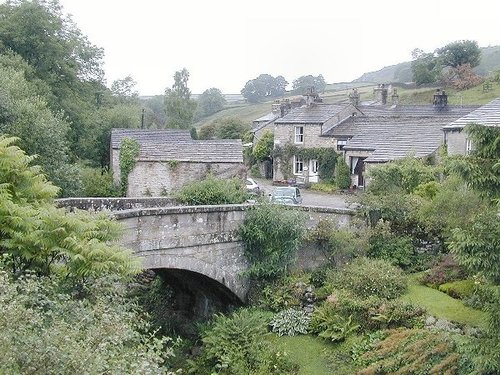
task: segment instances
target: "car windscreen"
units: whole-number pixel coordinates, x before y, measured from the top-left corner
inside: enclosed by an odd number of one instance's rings
[[[292,189],[276,189],[273,194],[275,196],[286,196],[293,197],[294,195],[294,190]]]

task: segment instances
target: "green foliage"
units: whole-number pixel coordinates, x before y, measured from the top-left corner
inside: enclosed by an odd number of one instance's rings
[[[291,264],[294,260],[297,250],[305,230],[304,225],[305,218],[302,212],[290,208],[282,205],[262,204],[248,210],[244,221],[240,229],[240,234],[244,244],[244,251],[246,258],[250,261],[249,275],[258,279],[273,279],[286,274]]]
[[[104,280],[95,280],[89,292],[90,299],[78,299],[62,291],[54,279],[41,278],[28,274],[14,280],[8,273],[0,270],[0,374],[71,374],[82,373],[96,375],[106,373],[137,374],[165,374],[164,361],[173,355],[168,338],[154,338],[149,332],[150,328],[135,305],[124,296],[125,287],[121,284]]]
[[[227,117],[219,119],[213,121],[208,124],[204,125],[199,129],[198,136],[199,139],[242,139],[246,133],[249,129],[248,125],[240,119],[235,117]]]
[[[281,278],[271,283],[267,282],[262,291],[259,300],[259,305],[272,311],[277,312],[292,308],[300,308],[302,303],[301,299],[304,293],[304,288],[306,284],[294,275]]]
[[[369,187],[369,191],[375,194],[386,194],[389,192],[399,192],[412,193],[420,185],[436,180],[437,175],[437,171],[435,167],[427,165],[421,160],[411,157],[384,164],[370,170],[369,174],[371,178]]]
[[[413,257],[415,253],[411,238],[407,236],[396,235],[391,232],[389,223],[382,220],[380,220],[370,233],[369,242],[369,248],[367,252],[367,256],[372,258],[385,260],[395,266],[403,268],[409,267],[412,263]]]
[[[323,322],[323,330],[317,335],[323,338],[328,339],[334,342],[343,341],[350,335],[354,333],[359,329],[359,325],[353,323],[352,316],[345,318],[339,315],[334,315],[333,319]]]
[[[215,373],[220,374],[235,375],[258,374],[262,375],[269,374],[296,374],[296,368],[281,354],[272,348],[268,342],[262,339],[267,335],[267,318],[262,312],[244,309],[235,312],[229,316],[217,315],[213,323],[202,333],[203,349],[202,356],[198,358],[192,364],[189,372],[194,374],[207,375]]]
[[[351,179],[349,167],[342,158],[338,158],[336,162],[334,178],[335,183],[338,187],[340,189],[348,189],[351,185]]]
[[[17,273],[29,269],[42,274],[58,273],[70,278],[82,279],[112,273],[127,275],[137,271],[138,265],[129,253],[112,242],[118,236],[118,226],[108,218],[106,214],[93,215],[86,212],[67,213],[64,209],[56,209],[53,203],[53,199],[58,189],[51,185],[40,172],[39,167],[29,165],[34,158],[25,155],[23,151],[12,145],[15,139],[0,137],[0,212],[0,253],[10,255],[12,259],[12,267]]]
[[[441,332],[436,332],[420,329],[399,329],[389,331],[387,337],[381,341],[375,340],[371,349],[361,356],[358,360],[363,368],[357,372],[358,375],[385,374],[413,374],[417,375],[438,374],[456,374],[460,363],[460,356],[457,350],[457,346],[453,340],[445,333]]]
[[[253,150],[253,155],[257,161],[262,161],[266,160],[270,158],[273,150],[274,144],[274,134],[270,130],[266,130],[259,139],[256,144]]]
[[[298,334],[307,334],[310,318],[303,310],[298,310],[291,308],[286,310],[281,311],[274,316],[270,323],[272,331],[276,333],[280,336],[294,336]]]
[[[499,160],[500,156],[500,128],[496,127],[488,127],[475,124],[470,124],[464,129],[472,140],[474,149],[470,155],[459,157],[451,158],[448,165],[449,169],[463,178],[469,186],[476,190],[484,197],[493,201],[500,201],[500,164]]]
[[[467,280],[463,280],[446,283],[440,285],[438,289],[454,298],[463,299],[469,298],[473,295],[475,288],[475,282],[471,278]]]
[[[388,299],[393,299],[399,297],[405,292],[407,287],[406,280],[400,269],[393,266],[388,261],[363,258],[359,258],[341,270],[332,272],[329,276],[329,280],[333,285],[347,289],[357,296],[364,298],[372,296]]]
[[[95,168],[87,167],[81,167],[81,179],[83,187],[83,196],[88,197],[119,197],[121,192],[119,188],[114,185],[113,181],[113,177],[111,173],[106,169]]]
[[[479,272],[496,284],[500,284],[500,251],[500,223],[497,210],[494,207],[478,215],[469,227],[453,229],[449,245],[450,251],[454,255],[458,262],[472,272]]]
[[[426,53],[419,49],[415,49],[412,53],[413,60],[411,64],[411,68],[413,75],[413,81],[418,85],[427,84],[431,84],[437,82],[441,74],[442,66],[439,60],[433,53]]]
[[[165,109],[167,118],[166,127],[171,128],[190,129],[193,121],[194,113],[196,109],[196,102],[191,99],[191,93],[187,85],[189,78],[189,72],[185,68],[180,71],[175,72],[174,77],[174,83],[172,87],[165,90]]]
[[[300,94],[304,94],[307,89],[314,88],[316,92],[324,92],[326,86],[326,82],[323,76],[321,74],[316,77],[312,76],[313,75],[302,76],[294,80],[292,84],[292,88],[294,92]]]
[[[205,117],[207,117],[223,109],[226,104],[226,100],[220,90],[216,88],[211,88],[204,91],[197,99],[197,108],[195,113],[195,117],[199,119]]]
[[[241,180],[235,178],[222,180],[209,175],[206,179],[192,183],[183,187],[178,193],[176,197],[182,203],[190,205],[208,205],[235,204],[244,203],[248,196],[244,186]]]
[[[241,91],[241,93],[246,100],[251,103],[257,103],[263,100],[282,96],[285,92],[286,87],[288,83],[285,79],[281,76],[274,77],[268,74],[260,74],[257,78],[247,81],[244,87]]]
[[[139,155],[140,147],[139,143],[137,141],[130,138],[125,138],[121,141],[120,148],[119,161],[120,169],[120,173],[122,194],[125,196],[127,195],[128,185],[128,179],[129,175],[135,167],[136,163],[136,159]]]
[[[450,43],[443,47],[436,50],[436,52],[443,65],[455,68],[468,63],[472,68],[479,65],[481,58],[481,51],[476,41],[468,40],[461,40]]]

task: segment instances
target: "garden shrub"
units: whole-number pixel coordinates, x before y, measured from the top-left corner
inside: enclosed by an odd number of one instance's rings
[[[310,322],[310,317],[303,310],[299,310],[291,308],[290,309],[284,310],[276,314],[271,321],[270,325],[273,333],[274,332],[281,336],[294,336],[298,334],[307,334],[308,327]]]
[[[107,169],[84,167],[80,171],[81,180],[83,187],[83,196],[88,197],[117,197],[121,195],[120,187],[114,185],[112,174]]]
[[[441,284],[438,289],[454,298],[465,299],[471,297],[474,292],[475,286],[474,280],[469,279],[467,280],[462,280]]]
[[[455,260],[451,254],[447,254],[432,267],[420,280],[421,283],[432,287],[436,288],[440,285],[445,283],[464,279],[467,275],[465,271]]]
[[[248,195],[242,181],[238,179],[218,179],[210,175],[205,180],[197,181],[183,187],[179,192],[176,197],[181,203],[192,205],[208,205],[235,204],[244,203],[248,197]]]
[[[15,279],[8,273],[0,270],[0,374],[37,374],[44,375],[103,374],[107,373],[126,374],[165,374],[164,361],[174,355],[168,338],[154,338],[150,331],[150,326],[139,309],[125,295],[125,285],[110,279],[94,279],[84,293],[91,298],[79,299],[65,292],[56,279],[39,277],[29,273]]]
[[[268,321],[266,314],[256,310],[242,309],[228,316],[217,314],[212,324],[208,326],[202,334],[202,355],[191,362],[189,372],[198,375],[222,374],[229,375],[266,374],[296,374],[297,368],[280,352],[273,349],[268,341],[263,339],[268,333],[267,329]]]
[[[320,337],[333,341],[343,341],[350,335],[355,333],[360,326],[353,319],[352,315],[345,316],[341,315],[334,302],[327,301],[319,308],[315,310],[312,316],[310,324],[310,331],[317,334]]]
[[[260,204],[248,210],[243,223],[240,228],[240,233],[244,246],[244,253],[250,264],[247,274],[252,278],[270,280],[275,279],[286,274],[294,259],[305,230],[304,222],[305,218],[304,213],[282,205]]]
[[[289,275],[291,276],[280,278],[280,279],[266,285],[262,290],[260,297],[258,301],[261,306],[272,311],[277,312],[293,307],[300,307],[302,303],[301,300],[304,293],[306,284],[302,281],[300,277],[296,275]]]
[[[411,236],[397,235],[391,232],[389,223],[383,220],[380,220],[370,233],[369,244],[367,255],[372,258],[385,260],[396,266],[405,268],[411,265],[414,252]]]
[[[406,291],[407,285],[406,278],[400,269],[391,265],[388,261],[364,258],[359,258],[339,271],[335,271],[329,274],[329,281],[334,285],[338,287],[350,290],[353,294],[362,298],[367,298],[371,296],[375,296],[387,299],[393,299],[399,297]]]
[[[420,329],[399,329],[389,331],[387,337],[381,341],[375,340],[372,346],[362,355],[358,357],[357,361],[362,369],[357,372],[358,375],[393,374],[412,374],[416,375],[469,373],[459,371],[459,366],[466,366],[457,350],[457,346],[447,333]]]

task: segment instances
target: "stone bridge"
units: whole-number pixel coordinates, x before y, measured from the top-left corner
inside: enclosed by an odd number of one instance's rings
[[[112,209],[113,215],[125,228],[121,243],[143,259],[144,268],[155,270],[166,270],[163,274],[167,277],[167,281],[185,290],[195,290],[203,295],[215,291],[234,304],[245,302],[248,289],[248,280],[241,275],[249,267],[243,253],[243,245],[238,234],[239,228],[243,221],[250,204],[211,206],[182,206],[150,207],[159,204],[170,204],[170,201],[159,202],[157,198],[143,198],[139,201],[130,198],[102,199],[74,199],[59,200],[59,206],[95,210]],[[306,212],[307,228],[314,228],[321,219],[334,220],[339,227],[349,227],[354,210],[320,207],[296,206],[292,208]],[[306,268],[312,267],[323,260],[322,254],[307,249],[299,252],[298,261],[299,267]],[[194,299],[201,301],[206,299],[199,296]]]

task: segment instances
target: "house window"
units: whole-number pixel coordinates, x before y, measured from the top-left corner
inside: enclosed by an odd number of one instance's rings
[[[304,127],[302,126],[296,126],[295,129],[295,143],[303,143],[304,141]]]
[[[347,144],[347,140],[337,140],[337,150],[339,151],[343,150],[344,146]]]
[[[313,159],[310,163],[311,163],[311,170],[313,174],[317,174],[319,169],[319,165],[318,160]]]
[[[470,154],[473,149],[472,141],[470,139],[466,139],[466,154]]]
[[[299,157],[295,156],[294,157],[294,174],[302,174],[304,165],[303,164],[303,159]]]

